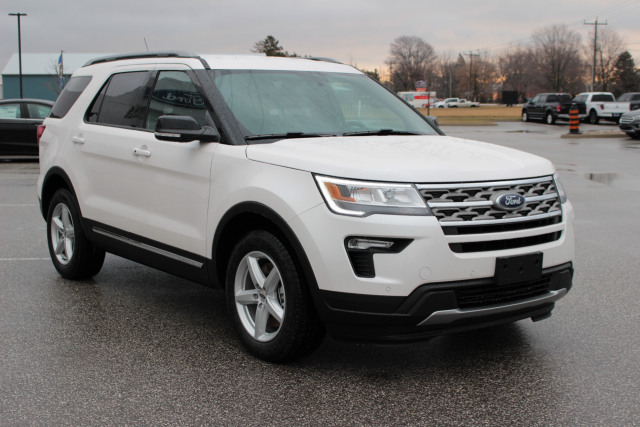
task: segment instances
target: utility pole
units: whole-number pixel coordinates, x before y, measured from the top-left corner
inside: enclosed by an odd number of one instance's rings
[[[468,56],[469,56],[470,65],[470,69],[469,90],[469,98],[473,98],[472,83],[472,70],[473,56],[478,57],[481,55],[478,53],[475,54],[470,51],[467,53],[463,53],[463,55]],[[474,99],[470,99],[474,101],[476,100]]]
[[[603,23],[599,23],[597,17],[595,22],[587,23],[589,22],[584,21],[584,25],[594,25],[594,47],[593,60],[592,79],[592,83],[591,90],[594,91],[595,89],[596,70],[597,52],[597,43],[598,25],[607,25],[607,22]]]
[[[21,100],[23,97],[23,85],[22,72],[21,49],[21,29],[20,24],[21,20],[21,16],[27,16],[27,14],[25,13],[10,13],[7,15],[12,16],[17,16],[18,26],[18,31],[19,53],[19,76],[20,96]]]

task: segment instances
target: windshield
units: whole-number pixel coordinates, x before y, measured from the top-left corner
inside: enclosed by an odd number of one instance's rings
[[[224,99],[241,126],[247,140],[291,137],[374,134],[437,134],[427,121],[391,93],[363,74],[298,71],[233,70],[211,70],[212,76]]]

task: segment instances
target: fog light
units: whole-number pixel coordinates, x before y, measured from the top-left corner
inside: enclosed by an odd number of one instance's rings
[[[377,249],[388,249],[392,247],[394,243],[393,241],[374,240],[370,239],[362,238],[350,238],[347,243],[347,248],[350,249],[366,250],[374,248]]]
[[[350,236],[345,239],[344,244],[355,275],[359,277],[364,277],[371,278],[375,277],[375,270],[373,256],[375,253],[388,254],[398,253],[405,249],[412,241],[412,239],[390,239],[374,237],[366,237]]]

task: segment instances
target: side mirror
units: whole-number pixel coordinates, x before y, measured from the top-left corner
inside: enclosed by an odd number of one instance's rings
[[[160,140],[179,142],[188,142],[198,140],[202,142],[219,142],[221,137],[217,129],[207,126],[201,127],[197,121],[192,116],[181,116],[163,115],[158,118],[155,131],[155,137]]]
[[[435,128],[439,130],[439,125],[437,117],[433,116],[425,116],[427,122]]]

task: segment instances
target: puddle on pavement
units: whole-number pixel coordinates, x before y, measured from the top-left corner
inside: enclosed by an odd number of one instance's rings
[[[586,178],[592,181],[607,185],[616,188],[628,190],[637,191],[640,189],[640,177],[625,174],[611,173],[586,173]]]
[[[546,134],[549,132],[542,130],[530,130],[523,129],[519,130],[510,130],[505,132],[508,133],[523,133],[542,134]]]
[[[623,148],[632,149],[640,149],[640,141],[624,141],[623,144]]]
[[[586,175],[589,180],[605,184],[610,185],[619,177],[619,174],[615,173],[590,173]]]

